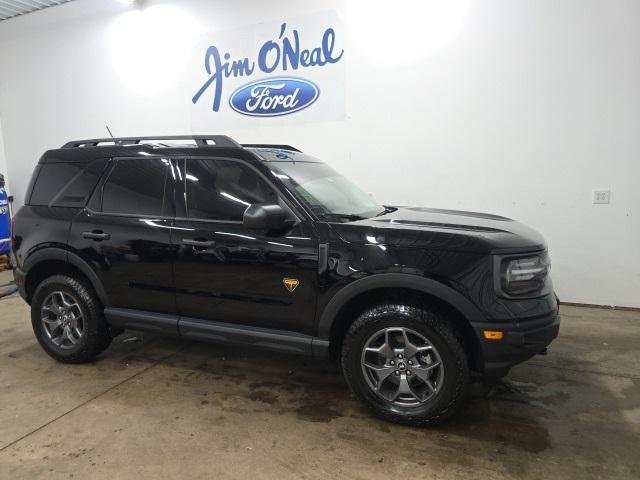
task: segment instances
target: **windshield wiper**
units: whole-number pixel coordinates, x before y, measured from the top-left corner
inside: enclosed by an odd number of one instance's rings
[[[320,218],[329,219],[340,219],[350,221],[364,220],[366,217],[361,216],[353,214],[333,213],[323,213],[319,215]]]
[[[383,205],[384,210],[377,214],[376,217],[378,217],[392,212],[396,210],[396,209],[384,206]]]

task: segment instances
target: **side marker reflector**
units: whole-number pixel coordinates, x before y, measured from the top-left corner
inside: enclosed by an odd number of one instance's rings
[[[484,338],[488,340],[502,340],[503,338],[503,333],[502,331],[498,331],[484,330]]]

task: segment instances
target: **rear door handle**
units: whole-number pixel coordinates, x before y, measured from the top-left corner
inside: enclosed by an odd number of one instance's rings
[[[203,241],[197,240],[183,239],[182,242],[185,245],[197,247],[201,247],[210,248],[215,246],[216,242],[214,241]]]
[[[94,231],[90,232],[82,232],[82,237],[88,239],[92,239],[97,241],[106,240],[110,239],[110,234],[100,231]]]

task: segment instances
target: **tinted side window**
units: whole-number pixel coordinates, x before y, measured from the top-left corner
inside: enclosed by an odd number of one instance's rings
[[[118,160],[103,188],[102,201],[102,212],[109,213],[136,215],[166,215],[168,210],[165,198],[165,186],[169,170],[171,165],[168,159],[125,159]]]
[[[225,160],[204,160],[188,159],[186,163],[186,173],[185,178],[187,198],[187,214],[189,218],[242,221],[244,212],[249,205],[258,203],[267,204],[277,203],[278,195],[257,172],[248,166],[240,162]]]
[[[40,165],[38,176],[35,182],[29,204],[36,206],[56,206],[83,207],[91,194],[104,170],[108,159],[99,159],[88,163],[50,163]]]
[[[31,199],[34,187],[36,182],[39,175],[40,170],[42,166],[43,165],[39,164],[35,168],[33,172],[29,183],[26,191],[24,204],[31,205]]]

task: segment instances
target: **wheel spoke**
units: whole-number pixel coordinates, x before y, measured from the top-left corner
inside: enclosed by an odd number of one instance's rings
[[[390,344],[389,339],[389,328],[384,333],[384,342],[380,346],[376,347],[369,347],[365,348],[365,352],[374,353],[384,357],[385,361],[394,358],[394,353],[393,349]]]
[[[55,299],[55,305],[60,309],[58,310],[63,310],[65,307],[65,302],[63,294],[61,292],[57,292],[57,293],[51,300]]]
[[[41,310],[50,312],[54,314],[56,314],[58,313],[58,309],[52,305],[45,305],[43,304],[41,308]]]
[[[381,384],[389,375],[395,371],[395,366],[380,366],[369,363],[365,363],[364,366],[374,371],[377,377],[378,382],[376,386],[378,390]]]
[[[418,351],[418,347],[416,346],[410,341],[406,331],[403,327],[401,330],[403,338],[404,344],[404,355],[408,358],[415,356],[415,355]]]
[[[74,303],[76,302],[70,301],[72,302],[68,301],[68,297],[63,294],[61,294],[62,306],[65,308],[69,309],[77,304]]]
[[[389,348],[388,344],[385,343],[379,347],[369,347],[365,348],[365,351],[370,353],[374,353],[380,355],[386,359],[394,358],[393,357],[393,353],[392,349]]]
[[[416,347],[417,353],[420,353],[425,352],[430,350],[434,350],[434,347],[431,345],[424,345],[426,346],[422,346]]]
[[[65,338],[69,340],[71,343],[75,345],[77,343],[77,339],[74,337],[70,327],[65,327],[64,330],[64,334]]]
[[[429,379],[430,374],[433,370],[441,365],[440,362],[436,362],[428,365],[415,365],[411,367],[413,373],[421,380],[426,383]]]
[[[61,323],[56,319],[55,320],[49,319],[43,319],[43,321],[47,328],[45,329],[48,336],[53,339],[54,335],[55,332],[61,327]]]
[[[55,293],[53,294],[51,294],[49,298],[45,301],[46,304],[50,304],[53,308],[58,309],[59,307],[59,305],[57,299],[57,294]]]
[[[46,318],[48,319],[43,319],[43,322],[49,327],[52,332],[58,327],[62,324],[61,323],[58,319],[52,319]]]
[[[83,320],[83,316],[81,315],[80,315],[72,318],[70,324],[73,328],[78,329],[78,321]]]
[[[387,329],[384,333],[384,342],[380,348],[381,350],[381,355],[383,355],[387,360],[393,358],[394,354],[394,353],[393,349],[389,340],[389,329]]]
[[[398,387],[392,399],[395,400],[402,395],[412,395],[415,399],[420,400],[419,396],[413,389],[406,376],[404,374],[400,377],[400,381]]]

